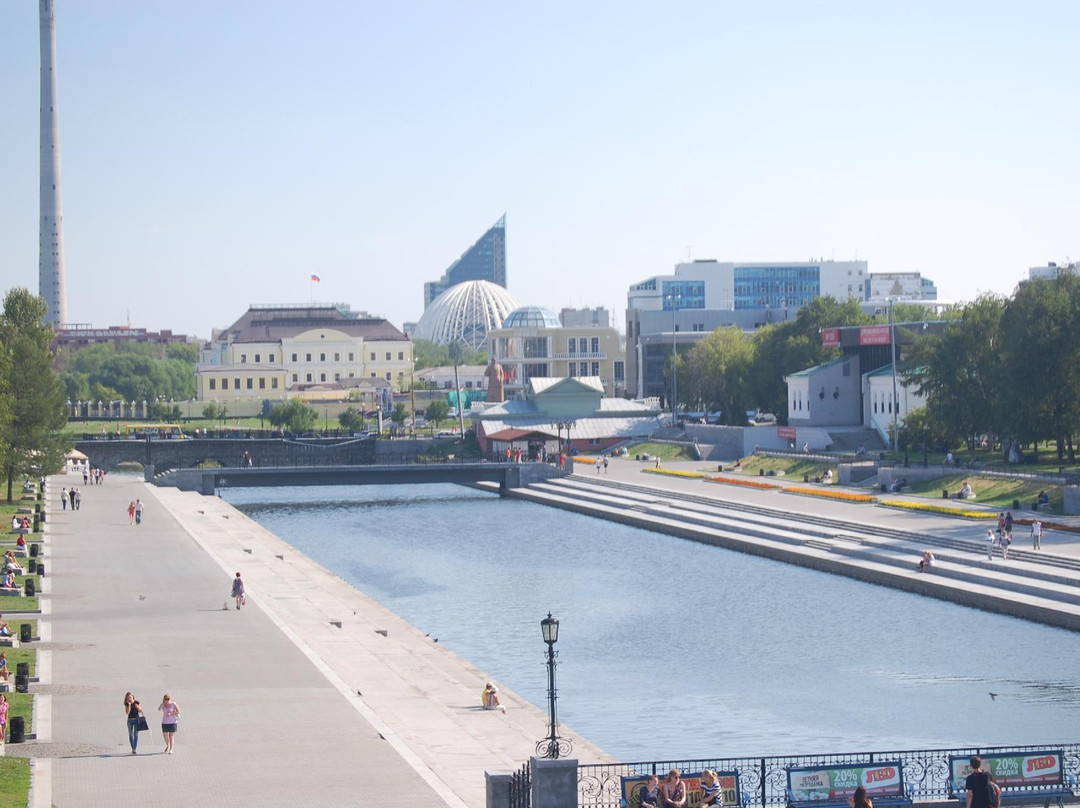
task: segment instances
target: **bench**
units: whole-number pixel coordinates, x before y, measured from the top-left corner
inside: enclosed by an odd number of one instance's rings
[[[23,596],[23,589],[18,587],[14,588],[8,588],[0,587],[0,596],[12,596],[16,597]]]
[[[1037,750],[1039,751],[992,753],[981,756],[983,771],[987,771],[1001,790],[1000,798],[1001,804],[1008,802],[1036,805],[1041,803],[1046,808],[1054,801],[1059,808],[1063,808],[1063,798],[1075,796],[1076,778],[1064,772],[1063,759],[1063,750]],[[967,794],[965,787],[967,776],[972,773],[969,757],[950,756],[948,761],[950,774],[949,785],[949,797],[958,801],[962,807],[966,805]]]
[[[620,808],[640,808],[640,792],[647,785],[650,775],[637,775],[620,778]],[[734,806],[745,808],[744,798],[740,788],[738,771],[716,771],[721,787],[722,802],[724,806]],[[701,782],[702,772],[682,774],[682,780],[686,785],[688,806],[695,806],[700,803],[702,794]],[[662,784],[666,772],[660,778]],[[657,804],[662,805],[662,801]]]
[[[901,762],[897,760],[871,763],[849,764],[822,766],[788,767],[787,772],[787,805],[791,808],[803,808],[808,805],[817,808],[847,808],[847,801],[859,786],[865,787],[875,806],[910,806],[913,802],[913,786],[905,787]]]

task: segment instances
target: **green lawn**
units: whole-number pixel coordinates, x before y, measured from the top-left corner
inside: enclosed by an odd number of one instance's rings
[[[992,506],[1004,510],[1012,509],[1014,499],[1020,500],[1022,507],[1029,508],[1039,492],[1045,490],[1050,500],[1050,505],[1046,512],[1059,514],[1063,512],[1063,486],[1051,486],[1043,482],[1025,480],[1017,478],[1005,478],[971,475],[966,475],[961,473],[912,484],[910,493],[940,498],[942,490],[958,491],[965,481],[970,482],[976,498],[974,503]]]
[[[832,468],[834,476],[838,473],[836,464],[830,465],[820,461],[815,462],[796,455],[781,457],[776,457],[760,455],[752,455],[741,460],[742,473],[757,476],[762,469],[767,473],[784,471],[784,476],[801,480],[804,475],[809,475],[811,479],[821,476],[827,468]],[[729,464],[724,463],[726,472]]]
[[[0,757],[0,808],[26,808],[30,786],[30,766],[28,758],[10,757]]]
[[[696,460],[688,449],[680,446],[661,443],[644,442],[628,446],[628,456],[632,457],[646,453],[653,457],[658,457],[662,460],[671,461]]]

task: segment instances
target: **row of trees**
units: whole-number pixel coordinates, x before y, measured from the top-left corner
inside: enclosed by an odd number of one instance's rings
[[[164,347],[142,344],[124,343],[118,346],[105,344],[89,346],[66,352],[60,356],[58,364],[65,395],[69,401],[129,401],[186,400],[194,397],[196,390],[194,372],[198,357],[198,346],[191,344],[168,345]]]
[[[943,334],[921,339],[903,360],[904,374],[927,399],[927,408],[908,417],[900,435],[919,445],[941,445],[951,447],[966,443],[972,450],[985,438],[990,445],[1001,442],[1002,446],[1036,444],[1041,441],[1056,441],[1059,460],[1075,462],[1077,436],[1080,432],[1080,277],[1067,273],[1055,279],[1038,279],[1021,285],[1012,297],[985,295],[955,311]]]
[[[15,479],[54,471],[62,466],[68,446],[61,433],[66,423],[63,388],[52,364],[52,328],[44,323],[46,307],[43,301],[26,290],[17,288],[6,292],[0,317],[0,464],[7,482],[7,501],[12,502]]]

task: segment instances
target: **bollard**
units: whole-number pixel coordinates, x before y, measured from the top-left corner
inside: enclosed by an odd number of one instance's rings
[[[27,643],[32,640],[31,625],[30,623],[22,623],[20,626],[20,643]]]
[[[15,681],[15,689],[17,693],[28,693],[29,685],[29,677],[26,675],[22,675],[16,674]]]
[[[30,557],[35,558],[39,555],[39,546],[37,543],[33,543],[30,545],[30,549],[29,553]]]
[[[804,474],[804,483],[808,483],[809,481],[809,474]]]
[[[45,563],[38,563],[37,574],[43,577],[45,574]]]
[[[47,522],[46,515],[46,509],[44,508],[43,507],[40,513],[40,520],[43,524]]]
[[[36,593],[36,589],[34,579],[29,577],[24,580],[24,589],[26,597],[34,597]]]
[[[14,743],[22,743],[25,738],[25,719],[21,716],[12,716],[10,720],[10,731],[9,742]]]
[[[16,675],[20,675],[24,676],[29,677],[30,668],[28,662],[18,662],[16,665]]]
[[[947,489],[943,489],[942,494],[942,498],[948,500],[949,498],[949,493]]]
[[[1020,510],[1020,503],[1019,499],[1014,499],[1012,505],[1013,510]]]
[[[28,570],[30,574],[35,574],[37,567],[37,559],[30,559],[29,561]]]

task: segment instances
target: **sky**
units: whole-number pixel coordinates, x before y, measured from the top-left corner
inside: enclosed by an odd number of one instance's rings
[[[55,0],[68,321],[173,330],[203,337],[237,319],[251,303],[344,302],[402,325],[423,313],[423,283],[435,279],[506,212],[508,288],[523,304],[561,307],[606,306],[622,327],[628,287],[690,258],[732,261],[867,260],[871,272],[919,271],[936,282],[941,299],[960,302],[986,292],[1010,294],[1029,267],[1080,259],[1079,2],[747,0],[496,3],[195,0]],[[0,286],[37,289],[39,100],[38,3],[6,0],[0,4]]]

